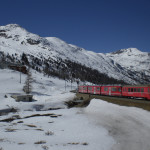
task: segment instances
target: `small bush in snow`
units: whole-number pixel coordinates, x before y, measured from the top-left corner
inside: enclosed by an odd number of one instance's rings
[[[8,96],[6,95],[3,97],[8,98]]]
[[[5,131],[6,132],[15,132],[17,129],[6,128]]]
[[[44,134],[49,136],[50,135],[54,135],[54,132],[50,131],[48,131]]]
[[[42,145],[42,147],[44,150],[48,150],[50,148],[48,146],[44,145]]]
[[[19,145],[24,145],[26,143],[21,142],[19,143],[17,144]]]
[[[0,139],[0,142],[3,142],[4,140],[5,139]]]
[[[45,141],[38,141],[33,144],[45,144],[47,142]]]
[[[26,124],[26,126],[36,128],[38,126],[30,124]]]
[[[86,142],[82,143],[82,145],[89,145],[87,144],[89,143]]]

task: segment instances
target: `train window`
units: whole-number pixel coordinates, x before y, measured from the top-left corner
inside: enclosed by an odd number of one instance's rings
[[[97,91],[100,91],[100,89],[101,88],[97,87]]]
[[[144,88],[141,88],[141,92],[144,92]]]
[[[134,92],[137,92],[137,90],[138,89],[134,88]]]
[[[111,90],[113,91],[117,91],[117,88],[116,87],[112,87]]]
[[[88,87],[88,90],[92,90],[92,87]]]
[[[131,88],[131,92],[133,92],[133,88]]]
[[[118,91],[121,92],[121,88],[118,88]]]
[[[130,88],[128,88],[128,92],[130,92]]]
[[[108,88],[106,87],[104,87],[104,91],[108,91]]]
[[[150,88],[148,88],[148,92],[150,93]]]
[[[140,92],[140,88],[139,87],[137,92]]]
[[[84,90],[87,90],[87,87],[83,87]]]

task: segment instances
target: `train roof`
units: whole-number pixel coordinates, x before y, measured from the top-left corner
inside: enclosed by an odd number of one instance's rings
[[[125,85],[122,87],[150,87],[150,85]]]
[[[121,87],[121,85],[79,85],[82,86],[91,86],[89,87],[93,86],[96,87],[97,86],[102,87],[100,86],[107,87],[111,87],[109,86],[113,87],[115,86],[119,87],[117,86]]]
[[[115,85],[79,85],[82,86],[104,86],[102,87],[106,86],[104,87],[111,86],[116,86],[129,87],[150,87],[150,85],[119,85],[115,84],[117,85],[113,84]]]

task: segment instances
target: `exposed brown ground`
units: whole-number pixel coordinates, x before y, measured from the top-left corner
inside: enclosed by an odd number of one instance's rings
[[[85,105],[89,103],[91,99],[96,98],[94,99],[99,99],[112,103],[117,104],[123,106],[136,107],[144,109],[150,111],[150,101],[142,99],[138,100],[140,99],[131,99],[119,97],[102,96],[98,95],[92,95],[86,94],[76,93],[76,95],[78,99],[83,99],[83,101],[84,99],[83,104],[80,104],[81,106],[85,104]]]

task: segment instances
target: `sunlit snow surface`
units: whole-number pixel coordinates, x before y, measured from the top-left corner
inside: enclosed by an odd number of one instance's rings
[[[139,72],[141,71],[146,74],[148,74],[150,69],[150,54],[146,52],[142,52],[139,50],[135,48],[130,48],[126,49],[120,49],[122,50],[115,52],[117,53],[108,53],[105,55],[112,59],[117,63],[124,67],[128,68],[130,70],[139,71]]]
[[[80,108],[76,108],[68,109],[64,103],[65,101],[73,99],[76,94],[68,92],[71,90],[70,83],[71,82],[67,82],[67,88],[65,92],[65,81],[54,78],[49,78],[38,73],[33,71],[32,75],[34,79],[33,88],[34,99],[37,101],[31,102],[17,102],[9,96],[13,93],[23,93],[22,88],[24,84],[25,79],[25,75],[22,74],[22,81],[21,85],[19,79],[20,75],[19,73],[11,70],[0,70],[0,80],[1,84],[0,89],[0,96],[1,102],[0,109],[5,109],[10,107],[18,108],[20,111],[14,114],[11,113],[7,115],[0,116],[0,120],[12,117],[14,115],[18,115],[22,118],[36,114],[44,114],[53,113],[57,115],[62,115],[56,118],[52,118],[49,116],[39,117],[35,117],[15,120],[9,123],[4,122],[0,122],[0,149],[1,147],[5,150],[9,150],[16,149],[14,150],[27,149],[34,150],[47,148],[55,150],[70,149],[74,150],[77,149],[81,150],[85,149],[89,150],[93,149],[97,150],[101,149],[105,150],[109,150],[116,141],[109,135],[108,131],[104,127],[98,126],[89,121],[87,116],[84,114]],[[34,105],[43,105],[43,111],[36,111]],[[62,108],[58,110],[46,110],[49,108]],[[47,142],[42,144],[35,144],[41,141]],[[53,135],[47,135],[45,134],[52,131]],[[75,89],[76,87],[76,83],[74,83],[72,88]],[[9,98],[3,98],[6,94]],[[18,121],[23,121],[23,123],[18,123]],[[30,128],[28,125],[34,126]]]
[[[65,82],[56,78],[49,78],[32,70],[32,75],[34,79],[33,88],[34,102],[17,102],[9,96],[13,93],[22,93],[22,89],[26,76],[22,74],[21,85],[19,80],[20,74],[14,71],[4,69],[6,70],[0,70],[0,99],[1,101],[0,110],[5,108],[14,107],[20,109],[16,114],[11,113],[7,115],[0,116],[0,120],[12,117],[14,115],[18,115],[22,118],[36,114],[44,114],[53,113],[60,116],[53,118],[49,116],[41,116],[15,120],[9,123],[4,122],[0,122],[0,147],[4,150],[18,150],[22,149],[37,150],[47,149],[60,150],[99,150],[125,150],[129,149],[134,150],[149,150],[150,144],[149,145],[150,134],[149,136],[150,128],[150,113],[141,109],[124,107],[112,104],[99,100],[93,99],[88,107],[84,108],[74,108],[68,109],[64,103],[64,102],[73,98],[75,94],[69,92],[71,89],[70,82],[67,82],[67,88],[65,92]],[[43,105],[43,111],[35,111],[35,105]],[[47,110],[50,108],[62,108],[57,110]],[[76,83],[74,83],[72,89],[76,89]],[[3,98],[6,94],[9,98]],[[23,121],[22,124],[18,122]],[[47,133],[52,133],[48,135]],[[40,144],[35,144],[39,142]]]
[[[120,106],[102,101],[98,100],[92,100],[91,104],[86,108],[85,107],[85,112],[91,121],[91,122],[96,124],[98,126],[102,126],[106,128],[109,132],[109,134],[118,142],[111,148],[114,150],[149,150],[150,146],[150,141],[149,143],[150,135],[150,112],[138,108],[130,107],[126,107]]]

